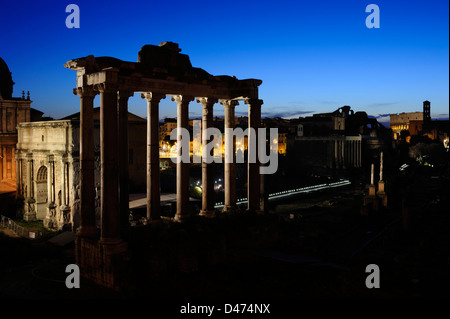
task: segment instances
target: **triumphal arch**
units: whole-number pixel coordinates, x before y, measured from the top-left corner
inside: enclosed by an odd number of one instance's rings
[[[256,133],[249,136],[249,144],[257,145],[257,129],[260,125],[262,100],[258,99],[258,88],[263,81],[256,79],[240,80],[232,76],[214,76],[202,69],[193,67],[188,56],[181,53],[177,43],[163,42],[158,45],[144,45],[139,52],[137,62],[122,61],[116,58],[88,56],[68,61],[64,66],[78,72],[75,92],[80,98],[80,224],[76,244],[77,263],[84,275],[104,285],[112,287],[117,285],[113,260],[127,249],[124,239],[128,224],[129,207],[128,180],[128,137],[127,126],[128,98],[139,92],[147,102],[147,218],[150,223],[160,221],[159,129],[159,101],[169,96],[177,105],[177,129],[189,129],[189,102],[196,101],[202,105],[202,130],[212,126],[213,118],[213,106],[219,102],[224,108],[225,128],[234,128],[235,123],[234,108],[242,100],[248,107],[248,124]],[[99,239],[95,222],[95,207],[93,117],[93,101],[96,94],[100,94],[100,145],[101,167],[100,203],[101,221]],[[189,163],[177,162],[177,206],[174,220],[182,222],[189,218]],[[248,211],[259,211],[261,202],[259,164],[257,160],[248,163]],[[210,164],[202,161],[202,215],[211,215],[214,209],[213,195],[214,181]],[[236,204],[235,177],[235,161],[225,164],[225,210],[233,208]],[[249,149],[248,158],[258,158],[256,147]],[[224,143],[234,143],[232,138]],[[206,143],[210,140],[202,139]]]

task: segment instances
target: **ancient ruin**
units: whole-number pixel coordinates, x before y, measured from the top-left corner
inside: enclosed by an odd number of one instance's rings
[[[128,151],[127,113],[129,97],[138,92],[147,102],[147,219],[151,224],[160,221],[159,129],[159,102],[167,96],[177,103],[177,128],[188,128],[189,103],[195,100],[203,106],[202,129],[210,127],[213,116],[213,105],[220,101],[225,110],[225,127],[234,128],[234,109],[240,100],[248,105],[249,128],[257,129],[260,125],[262,100],[258,99],[258,87],[263,81],[256,79],[240,80],[231,76],[214,76],[201,69],[192,66],[188,56],[181,53],[177,43],[163,42],[158,45],[144,45],[139,52],[137,62],[129,62],[110,57],[99,57],[89,56],[68,61],[64,67],[77,71],[77,83],[73,93],[79,95],[81,103],[80,131],[80,226],[76,242],[77,263],[85,276],[108,287],[114,287],[118,285],[115,274],[120,264],[121,256],[128,249],[123,235],[128,226],[128,169],[127,162]],[[96,94],[100,94],[100,152],[101,156],[100,209],[101,218],[100,235],[98,240],[95,222],[94,152],[93,133],[93,100]],[[177,206],[174,221],[182,222],[190,218],[188,189],[189,185],[189,163],[178,162],[177,167]],[[248,163],[248,211],[260,211],[260,186],[259,163]],[[210,197],[213,192],[214,181],[210,164],[202,163],[203,186],[202,215],[211,216],[214,207]],[[234,164],[230,163],[225,166],[225,210],[232,209],[236,204],[234,185]],[[257,133],[248,137],[255,140],[256,146]],[[249,152],[249,158],[255,156],[259,150],[255,149],[256,154]],[[226,139],[225,144],[234,142]]]
[[[80,113],[76,113],[59,120],[51,120],[19,123],[17,126],[18,138],[16,154],[17,168],[17,197],[22,202],[18,207],[17,215],[27,220],[43,220],[44,227],[59,230],[69,230],[76,231],[79,226],[80,206],[79,144],[80,132],[79,121]],[[128,126],[133,138],[129,144],[129,152],[141,162],[145,161],[145,154],[140,151],[146,139],[146,120],[130,113],[128,113]],[[100,180],[100,171],[99,146],[100,142],[99,107],[93,110],[94,124],[93,130],[94,136],[95,158],[94,180],[96,189],[99,190]],[[131,185],[145,184],[145,167],[136,164],[136,160],[129,165]],[[99,225],[100,215],[99,194],[96,190],[95,204],[96,218],[96,225]]]

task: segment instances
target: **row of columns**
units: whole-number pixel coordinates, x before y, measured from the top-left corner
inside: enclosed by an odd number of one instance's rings
[[[114,85],[99,84],[94,87],[82,87],[75,89],[74,93],[80,97],[80,209],[80,222],[79,235],[85,237],[93,237],[97,234],[95,219],[95,196],[94,173],[95,166],[94,149],[94,137],[93,102],[96,94],[100,93],[100,161],[101,165],[100,182],[100,197],[101,231],[100,238],[102,243],[107,244],[119,243],[122,237],[126,237],[129,213],[128,166],[128,99],[134,93],[127,90],[120,90]]]
[[[344,167],[348,166],[355,167],[361,167],[361,140],[352,140],[337,139],[333,140],[328,140],[328,167]]]
[[[104,243],[116,243],[127,233],[129,209],[128,178],[128,99],[134,92],[121,90],[117,86],[101,84],[94,87],[81,87],[73,90],[80,98],[80,181],[81,187],[80,202],[81,209],[79,235],[89,237],[96,235],[94,200],[94,178],[93,101],[96,94],[100,92],[100,142],[101,164],[101,229],[100,240]],[[160,180],[159,157],[159,102],[167,96],[164,94],[148,92],[140,94],[147,101],[147,217],[150,222],[160,221]],[[189,163],[177,161],[177,206],[175,220],[180,222],[189,218]],[[210,215],[214,209],[214,174],[213,163],[207,164],[203,158],[202,167],[203,196],[201,215]],[[248,209],[254,211],[259,210],[260,191],[259,184],[259,163],[248,163]],[[225,208],[230,209],[236,205],[235,175],[235,159],[232,163],[225,163]],[[177,128],[188,130],[189,126],[189,103],[195,99],[191,96],[174,95],[170,98],[177,103]],[[262,100],[248,98],[245,102],[249,109],[249,127],[254,128],[256,133],[249,135],[249,143],[257,144],[257,129],[260,125]],[[218,100],[214,98],[204,97],[196,100],[202,105],[202,121],[203,129],[211,127],[213,116],[213,106]],[[232,100],[222,100],[221,104],[225,107],[225,128],[234,128],[234,108],[239,102]],[[234,143],[232,139],[225,137],[225,143]],[[257,160],[257,147],[254,154],[248,154]],[[181,134],[177,135],[177,143],[181,144]],[[203,144],[210,142],[202,137]]]
[[[100,182],[100,205],[101,225],[100,241],[105,244],[115,244],[120,242],[122,238],[127,237],[129,210],[128,131],[128,100],[135,92],[120,89],[114,85],[99,84],[94,87],[82,87],[75,89],[74,93],[80,97],[80,209],[80,227],[77,234],[84,237],[94,237],[96,233],[94,171],[95,167],[94,148],[94,137],[93,102],[96,94],[100,93],[100,161],[101,165]]]

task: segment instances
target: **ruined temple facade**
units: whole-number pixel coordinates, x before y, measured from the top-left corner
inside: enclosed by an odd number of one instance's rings
[[[40,119],[44,113],[35,110],[30,107],[31,103],[29,91],[26,98],[23,91],[21,97],[12,97],[14,83],[10,71],[4,60],[0,57],[0,183],[5,183],[13,189],[16,187],[16,146],[18,138],[17,131],[17,124],[24,122],[28,122]]]
[[[333,112],[314,114],[313,116],[299,119],[298,121],[295,140],[296,158],[304,164],[331,168],[344,167],[361,167],[361,135],[350,136],[346,130],[346,119],[354,113],[349,106],[344,106]]]
[[[59,120],[22,123],[18,124],[17,163],[17,195],[24,201],[18,212],[26,220],[42,220],[45,227],[60,230],[71,230],[76,231],[80,224],[80,162],[79,158],[80,148],[80,112]],[[128,120],[130,133],[133,137],[130,142],[129,149],[130,159],[129,166],[131,185],[145,185],[145,147],[141,147],[146,137],[146,120],[129,113]],[[93,110],[94,121],[93,134],[95,149],[95,167],[94,172],[95,194],[95,215],[96,225],[100,225],[100,204],[99,200],[100,188],[100,116],[99,107]]]
[[[147,219],[150,224],[161,222],[160,200],[159,133],[159,102],[168,96],[177,104],[177,130],[189,129],[189,105],[193,100],[202,105],[202,130],[212,127],[214,106],[223,107],[225,116],[224,121],[225,128],[235,128],[235,106],[242,102],[248,106],[248,127],[254,133],[249,136],[249,143],[257,145],[258,129],[261,125],[261,106],[264,102],[258,98],[258,88],[263,82],[257,78],[240,80],[232,76],[214,76],[202,69],[193,67],[188,56],[180,53],[181,49],[174,42],[163,42],[158,45],[144,45],[139,52],[137,62],[125,61],[110,57],[100,57],[88,56],[68,61],[65,67],[76,71],[76,85],[74,91],[80,98],[80,226],[76,239],[76,261],[84,276],[106,286],[116,288],[122,286],[120,280],[125,277],[116,275],[126,262],[129,202],[129,190],[126,182],[129,172],[127,164],[129,136],[126,115],[129,97],[138,92],[147,103],[146,169],[147,203]],[[100,95],[100,152],[101,156],[100,189],[100,210],[101,220],[99,236],[96,230],[94,204],[95,200],[93,120],[93,101],[96,95]],[[176,171],[176,213],[173,222],[184,222],[193,215],[189,203],[189,163],[178,161]],[[214,178],[213,163],[207,163],[206,158],[202,160],[202,207],[200,215],[212,217],[214,213]],[[249,211],[259,212],[261,208],[260,163],[256,160],[248,163],[247,202]],[[232,210],[236,205],[236,171],[235,162],[224,164],[225,190],[225,211]],[[248,154],[248,158],[257,158],[258,150],[256,146]],[[225,145],[234,146],[233,136],[225,138]],[[210,140],[205,134],[201,144],[207,145]],[[179,146],[183,137],[180,133],[177,140]]]

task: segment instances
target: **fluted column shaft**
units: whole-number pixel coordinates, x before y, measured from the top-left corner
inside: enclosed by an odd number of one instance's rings
[[[234,135],[230,134],[235,127],[235,106],[238,105],[238,101],[232,100],[224,100],[220,102],[224,107],[224,118],[225,140],[225,157],[224,170],[225,194],[224,211],[226,211],[236,207],[236,155],[235,157],[236,150],[235,139]]]
[[[214,203],[215,199],[214,188],[214,162],[207,163],[205,156],[202,156],[202,208],[199,215],[207,216],[211,216],[214,211]],[[207,138],[205,133],[207,129],[212,127],[213,117],[213,107],[217,100],[212,98],[201,98],[196,101],[202,104],[202,147],[204,151],[206,149],[206,145],[210,142],[211,138]],[[211,154],[203,154],[209,156]]]
[[[65,210],[66,209],[67,201],[67,186],[66,167],[66,163],[63,155],[61,158],[61,206],[62,210]]]
[[[47,202],[49,205],[53,203],[53,170],[52,172],[53,166],[53,157],[51,154],[48,158],[47,177],[47,195],[48,199]]]
[[[157,221],[161,219],[160,210],[160,179],[159,156],[159,104],[160,100],[165,98],[165,95],[161,94],[156,94],[151,92],[147,92],[140,95],[147,100],[147,219],[150,221]]]
[[[32,186],[31,182],[32,178],[32,157],[28,155],[27,154],[26,171],[26,183],[27,187],[26,192],[26,196],[27,198],[31,198],[32,196]]]
[[[177,206],[175,218],[175,221],[182,222],[189,218],[190,211],[189,208],[189,162],[178,160],[177,163],[177,183],[176,187],[177,195]],[[177,102],[177,129],[189,129],[189,104],[193,99],[193,97],[178,95],[172,97],[172,101]],[[177,133],[177,144],[180,146],[182,138],[181,133]],[[178,159],[181,159],[181,150],[186,151],[185,149],[179,148]]]

